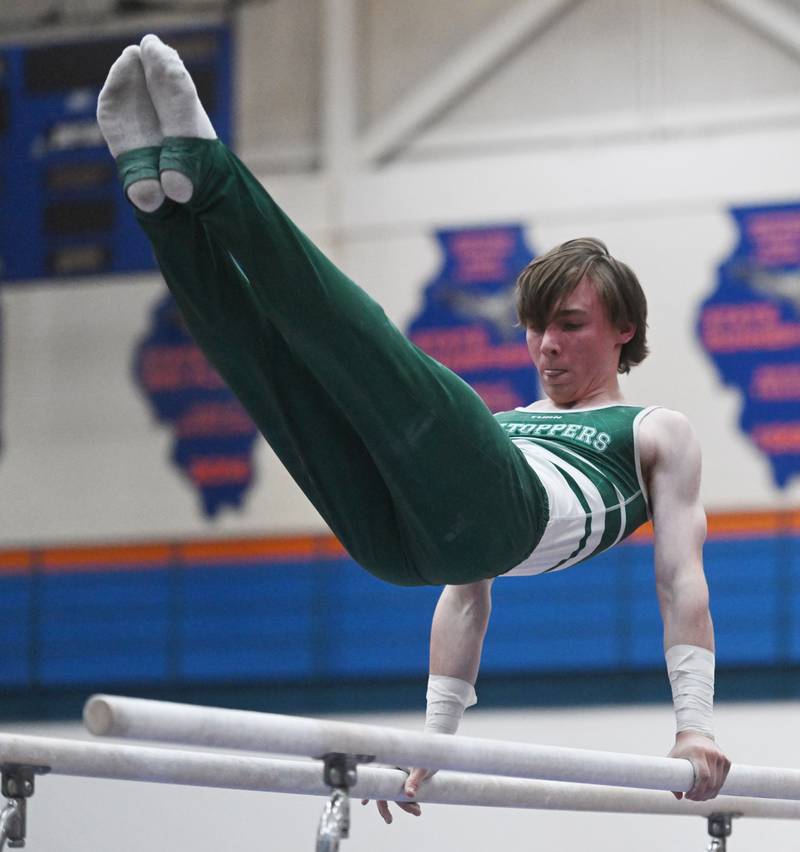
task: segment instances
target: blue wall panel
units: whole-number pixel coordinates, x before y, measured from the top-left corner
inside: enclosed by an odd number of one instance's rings
[[[71,684],[104,680],[121,683],[165,679],[169,666],[169,635],[172,618],[171,603],[171,572],[125,566],[127,570],[104,573],[76,573],[42,574],[37,579],[37,607],[38,616],[34,679],[41,684]]]
[[[298,563],[239,566],[223,563],[183,570],[180,576],[180,610],[175,625],[179,650],[180,677],[190,680],[250,680],[304,678],[310,676],[313,654],[313,603],[316,569],[307,563]]]
[[[15,687],[27,686],[30,682],[32,645],[35,628],[32,609],[32,579],[26,576],[10,576],[0,581],[0,645],[3,649],[0,659],[0,684]]]
[[[322,662],[322,673],[329,672],[331,676],[394,676],[411,675],[427,670],[427,640],[431,619],[439,591],[432,587],[400,587],[388,585],[368,574],[349,559],[333,568],[332,588],[325,602],[326,616],[329,627],[326,658]]]
[[[781,661],[783,653],[779,624],[779,573],[785,569],[779,560],[780,542],[775,538],[754,540],[711,541],[706,545],[705,554],[715,627],[718,661],[720,665],[774,664]]]
[[[0,660],[0,689],[23,689],[29,686],[141,684],[177,686],[204,683],[303,683],[338,679],[420,677],[427,671],[427,639],[439,588],[397,588],[376,580],[344,556],[302,560],[167,564],[162,567],[129,565],[119,568],[16,574],[0,577],[0,638],[7,653]],[[662,629],[655,591],[652,544],[628,543],[580,566],[539,577],[499,578],[494,585],[494,609],[483,657],[483,675],[519,675],[588,672],[624,672],[663,669]],[[800,661],[800,536],[783,535],[754,539],[708,541],[705,554],[721,666],[771,666]]]

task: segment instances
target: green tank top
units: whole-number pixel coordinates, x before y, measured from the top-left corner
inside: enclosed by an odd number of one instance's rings
[[[649,516],[646,488],[643,480],[636,437],[639,424],[656,406],[646,408],[626,405],[611,405],[595,409],[572,411],[546,411],[524,408],[498,413],[495,417],[537,474],[549,495],[549,520],[543,537],[529,558],[508,573],[530,574],[562,569],[583,561],[618,543],[644,523]]]

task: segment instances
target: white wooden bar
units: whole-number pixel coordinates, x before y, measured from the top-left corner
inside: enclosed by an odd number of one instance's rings
[[[370,755],[379,763],[442,769],[491,775],[684,792],[693,785],[693,769],[687,760],[438,735],[368,725],[110,696],[101,694],[90,698],[84,709],[84,723],[93,734],[207,747],[217,747],[276,754],[318,757],[330,752]],[[800,800],[800,770],[734,765],[722,790],[725,795]]]
[[[0,765],[30,765],[48,768],[52,775],[71,776],[265,792],[329,796],[330,790],[323,782],[323,767],[320,761],[292,761],[161,748],[95,743],[66,739],[0,734]],[[800,819],[800,802],[740,798],[724,796],[708,802],[677,801],[669,792],[652,791],[441,772],[425,784],[416,800],[423,803],[556,810],[699,816],[726,813],[755,818]],[[358,768],[358,781],[351,791],[353,798],[404,800],[403,789],[406,774],[395,769],[363,765]]]

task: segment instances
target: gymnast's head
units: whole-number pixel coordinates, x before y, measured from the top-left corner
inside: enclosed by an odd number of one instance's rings
[[[625,264],[611,256],[603,242],[594,238],[577,238],[557,246],[530,262],[518,277],[516,287],[516,306],[520,323],[528,332],[528,346],[535,364],[541,375],[543,370],[534,348],[554,347],[550,355],[545,354],[545,363],[559,364],[557,349],[562,346],[581,345],[589,348],[605,342],[620,350],[616,369],[618,373],[627,373],[647,356],[647,305],[644,293],[634,272]],[[604,311],[604,317],[586,316],[593,310]],[[606,339],[598,340],[598,333]]]

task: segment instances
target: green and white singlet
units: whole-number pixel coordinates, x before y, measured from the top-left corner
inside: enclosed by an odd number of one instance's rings
[[[534,406],[496,414],[496,418],[545,486],[549,502],[549,518],[544,534],[531,555],[522,563],[508,571],[506,575],[529,575],[564,569],[598,554],[621,541],[645,522],[649,516],[647,492],[642,476],[637,435],[639,424],[656,406],[609,405],[603,407],[573,411],[535,410]]]

